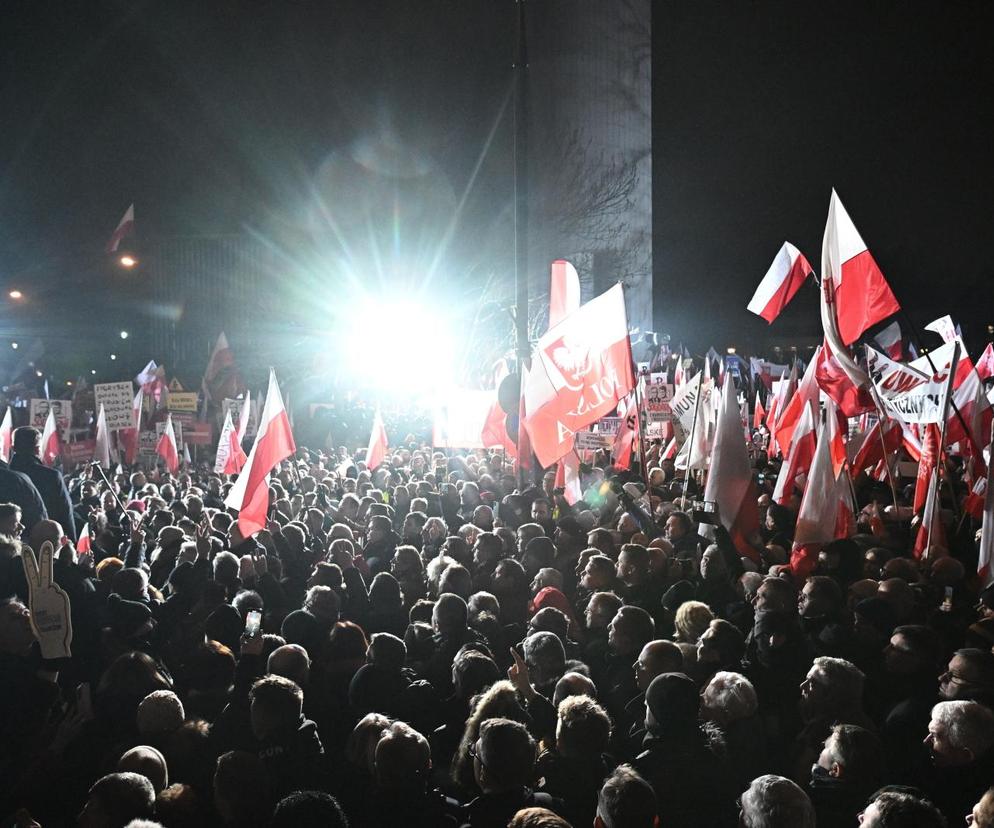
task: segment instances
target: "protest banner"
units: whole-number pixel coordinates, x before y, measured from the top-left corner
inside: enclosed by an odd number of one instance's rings
[[[196,412],[198,405],[198,396],[197,392],[180,392],[170,391],[168,397],[167,406],[168,410],[176,412]]]
[[[674,386],[659,382],[653,382],[646,385],[645,392],[645,409],[649,414],[671,413],[670,403],[674,396]]]
[[[30,403],[29,418],[30,424],[36,428],[43,429],[50,409],[54,412],[56,423],[60,431],[64,433],[70,428],[72,420],[72,402],[67,400],[33,398]]]
[[[873,349],[867,347],[867,366],[869,375],[880,398],[891,413],[907,423],[925,424],[942,422],[945,408],[944,392],[947,379],[948,359],[944,365],[937,363],[938,375],[921,370],[917,365],[897,362]]]
[[[143,430],[140,434],[140,445],[139,452],[142,457],[154,457],[156,454],[156,447],[158,439],[158,432],[150,430]]]
[[[588,431],[580,431],[575,434],[575,449],[582,451],[589,450],[611,449],[614,441],[614,435],[607,433],[596,433]]]
[[[95,411],[99,411],[100,405],[103,404],[108,430],[112,431],[134,427],[134,417],[133,413],[134,393],[133,387],[130,381],[109,383],[98,383],[93,386]]]
[[[213,442],[213,429],[210,422],[198,420],[194,420],[189,423],[182,421],[177,421],[174,415],[174,428],[182,428],[183,438],[187,445],[211,445]]]
[[[67,442],[62,444],[62,461],[64,470],[70,470],[81,464],[93,460],[95,448],[95,439],[87,439],[74,442]]]

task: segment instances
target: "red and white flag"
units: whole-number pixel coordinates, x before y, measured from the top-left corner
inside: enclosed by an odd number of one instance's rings
[[[925,426],[925,433],[921,443],[922,447],[919,463],[913,502],[913,511],[917,513],[925,507],[929,485],[939,462],[940,452],[940,428],[938,424],[930,423]]]
[[[555,487],[563,488],[565,501],[571,506],[582,499],[583,493],[579,467],[580,459],[574,449],[565,455],[558,461]]]
[[[994,343],[988,343],[988,344],[977,362],[975,367],[978,375],[981,380],[986,380],[994,376]]]
[[[533,450],[544,467],[549,467],[572,448],[574,433],[611,413],[636,384],[630,353],[623,287],[619,284],[582,306],[539,339],[525,389],[525,427],[530,437]]]
[[[549,328],[556,326],[569,315],[577,310],[581,304],[581,296],[579,278],[574,266],[566,260],[554,260],[551,266],[550,300],[549,311]]]
[[[207,402],[214,401],[220,401],[226,397],[233,398],[242,390],[242,384],[235,365],[233,353],[223,332],[221,332],[215,344],[202,380],[202,391]]]
[[[88,520],[84,522],[82,530],[79,535],[76,545],[76,550],[78,554],[88,554],[92,553],[92,546],[89,521]]]
[[[246,435],[251,415],[251,401],[250,392],[246,390],[237,428],[237,441],[240,446]]]
[[[846,444],[847,424],[847,419],[836,406],[833,400],[829,397],[826,401],[825,415],[829,441],[830,454],[834,475],[838,480],[847,458]]]
[[[785,241],[748,305],[748,310],[764,318],[768,323],[772,323],[797,292],[809,276],[813,274],[813,269],[804,255],[790,242]]]
[[[899,322],[895,320],[876,334],[873,338],[882,351],[894,360],[901,360],[903,355],[903,336]]]
[[[723,386],[710,466],[705,488],[705,500],[717,503],[719,519],[728,532],[739,553],[755,560],[758,556],[751,543],[759,528],[757,499],[747,447],[743,431],[734,383],[730,381]]]
[[[61,440],[53,408],[49,408],[49,410],[43,430],[41,438],[41,461],[45,464],[51,466],[59,456],[61,452]]]
[[[794,430],[799,422],[805,407],[809,406],[813,408],[813,413],[817,412],[819,400],[819,390],[816,377],[818,358],[820,351],[820,347],[809,363],[801,380],[796,390],[778,414],[775,430],[775,437],[784,456],[788,453]]]
[[[827,427],[823,424],[819,429],[817,446],[798,514],[790,563],[791,569],[798,581],[802,583],[814,567],[818,553],[823,545],[835,539],[839,500],[831,456],[830,435]]]
[[[883,275],[838,197],[833,189],[823,241],[822,278],[831,280],[835,298],[839,333],[844,344],[849,345],[860,337],[865,330],[901,309]]]
[[[506,359],[500,359],[495,367],[493,401],[490,407],[482,430],[481,439],[483,447],[503,447],[507,455],[511,457],[517,457],[517,446],[509,437],[506,426],[507,414],[501,406],[498,397],[499,390],[502,382],[509,375],[509,371]]]
[[[124,449],[125,462],[132,465],[137,458],[139,447],[139,435],[144,392],[140,387],[133,400],[132,415],[134,426],[130,428],[118,430],[118,439],[120,444]]]
[[[766,412],[763,406],[759,390],[757,390],[753,419],[753,429],[757,430],[761,427],[766,416]]]
[[[850,473],[853,478],[859,475],[863,470],[875,468],[882,460],[889,464],[889,458],[900,449],[902,442],[902,427],[897,421],[888,419],[883,422],[877,421],[866,432],[850,466]],[[881,437],[881,428],[883,428],[883,437]]]
[[[926,498],[922,517],[913,548],[913,556],[919,560],[935,547],[941,547],[948,551],[948,545],[947,538],[941,517],[939,490],[939,474],[937,468],[933,468],[928,485]]]
[[[253,445],[244,468],[226,498],[225,505],[239,511],[238,522],[240,533],[247,538],[265,528],[269,501],[269,474],[285,459],[293,455],[296,447],[287,414],[274,371],[271,370],[266,400]]]
[[[9,405],[5,411],[3,419],[0,423],[0,460],[8,464],[11,458],[12,436],[13,427],[12,424],[12,413]]]
[[[103,404],[101,403],[97,417],[96,426],[94,460],[98,462],[103,469],[110,469],[110,436],[108,428]]]
[[[868,382],[864,385],[856,385],[835,356],[826,340],[820,350],[816,361],[816,380],[818,385],[839,407],[845,416],[854,417],[877,409],[871,395]]]
[[[156,446],[156,453],[164,462],[166,467],[170,474],[175,474],[179,468],[179,456],[176,438],[171,415],[170,413],[167,417],[165,426],[160,436]]]
[[[936,333],[941,337],[944,343],[949,343],[954,341],[958,335],[957,328],[950,315],[945,315],[924,326],[925,329]]]
[[[994,461],[988,464],[986,491],[984,501],[982,524],[979,547],[978,574],[982,588],[985,588],[994,582]]]
[[[814,416],[812,406],[805,406],[800,421],[794,430],[788,452],[779,472],[772,497],[775,503],[786,506],[796,487],[803,491],[805,482],[813,460],[817,442]]]
[[[622,416],[612,449],[612,457],[614,465],[618,468],[625,470],[629,469],[635,447],[638,443],[639,417],[635,393],[632,393],[629,398],[627,405],[623,402],[621,407],[622,411]]]
[[[234,427],[230,409],[227,409],[219,440],[215,464],[215,472],[227,474],[234,474],[239,473],[247,462],[247,458],[242,448],[238,433],[239,430]]]
[[[134,229],[134,206],[132,203],[128,208],[115,229],[106,246],[106,253],[116,253],[123,239],[132,233]]]
[[[373,422],[365,460],[366,467],[372,473],[385,459],[388,448],[387,436],[382,418],[379,410],[377,409]]]

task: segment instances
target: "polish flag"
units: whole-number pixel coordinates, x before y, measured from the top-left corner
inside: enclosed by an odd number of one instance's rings
[[[683,350],[681,346],[680,352],[677,356],[677,362],[674,371],[674,384],[675,388],[680,388],[686,381],[684,366],[684,361]]]
[[[506,427],[506,413],[500,405],[497,395],[502,382],[510,373],[505,359],[500,359],[495,367],[494,386],[494,399],[489,410],[482,430],[481,439],[482,445],[487,448],[498,447],[503,447],[509,457],[517,457],[517,446],[510,440]]]
[[[539,339],[525,390],[526,429],[530,437],[533,450],[544,467],[549,467],[572,448],[574,433],[611,413],[622,399],[636,387],[630,351],[623,288],[618,284],[600,296],[583,305]]]
[[[750,461],[742,427],[734,383],[729,382],[722,388],[719,413],[710,465],[705,488],[705,500],[717,503],[719,517],[740,554],[758,561],[758,554],[750,542],[759,529],[757,500]]]
[[[860,337],[865,330],[901,309],[883,275],[838,197],[833,189],[823,242],[822,265],[822,278],[831,280],[835,297],[839,332],[845,345],[849,345]]]
[[[234,363],[234,356],[224,333],[221,331],[215,344],[202,380],[202,391],[206,401],[220,400],[226,397],[235,397],[240,390],[241,381]]]
[[[564,498],[570,506],[582,499],[583,494],[579,466],[580,460],[575,450],[569,452],[558,461],[555,486],[564,490]]]
[[[44,464],[51,466],[59,456],[61,451],[61,440],[53,409],[50,407],[43,430],[41,438],[41,459]]]
[[[857,386],[851,379],[838,360],[831,352],[827,341],[819,352],[816,362],[816,380],[818,385],[839,407],[845,416],[852,417],[875,410],[876,406],[869,391],[869,385]]]
[[[757,430],[761,427],[766,416],[766,412],[763,406],[759,390],[756,391],[756,399],[753,418],[753,429]]]
[[[98,414],[96,424],[96,428],[94,458],[100,465],[102,469],[110,469],[110,437],[103,404],[101,403]]]
[[[215,464],[215,472],[227,474],[234,474],[239,473],[247,462],[247,458],[243,450],[238,435],[238,430],[234,426],[229,408],[226,413],[219,440]]]
[[[988,343],[988,344],[977,362],[975,368],[981,380],[986,380],[994,376],[994,343]]]
[[[382,418],[379,410],[377,409],[374,418],[365,461],[367,469],[371,472],[381,465],[387,453],[388,447],[387,436]]]
[[[148,395],[155,403],[159,403],[163,393],[167,388],[164,378],[165,374],[165,370],[163,366],[157,366],[154,360],[151,360],[134,379],[144,393]]]
[[[816,379],[817,365],[820,351],[820,347],[809,363],[801,380],[792,396],[779,413],[776,424],[776,439],[783,454],[787,455],[794,430],[799,422],[805,407],[810,406],[817,412],[819,399],[819,390]]]
[[[949,550],[947,537],[941,519],[939,489],[939,476],[937,467],[933,469],[929,480],[922,518],[912,551],[915,559],[921,560],[933,547],[940,547]]]
[[[977,479],[974,483],[970,492],[964,500],[962,506],[964,513],[968,514],[976,520],[980,520],[983,518],[986,500],[986,491],[988,483],[988,477],[984,476]]]
[[[853,478],[866,469],[872,468],[900,449],[902,442],[902,429],[899,423],[892,420],[885,420],[882,426],[880,421],[874,423],[864,436],[859,448],[850,466],[850,472]],[[883,430],[883,437],[881,441],[881,426]]]
[[[0,423],[0,460],[9,463],[11,457],[12,437],[13,426],[12,425],[12,413],[9,405],[5,411],[3,419]]]
[[[254,442],[244,468],[226,498],[225,505],[239,511],[238,522],[240,533],[247,538],[265,528],[269,501],[268,475],[285,459],[293,455],[296,447],[283,401],[274,371],[271,370],[267,395]]]
[[[76,545],[76,550],[78,554],[88,554],[92,553],[92,546],[89,522],[88,520],[84,522],[82,530],[79,535]]]
[[[110,238],[106,246],[106,253],[116,253],[122,240],[132,233],[134,228],[134,206],[132,203],[128,208]]]
[[[779,445],[775,438],[775,425],[779,410],[782,404],[788,381],[785,378],[785,373],[781,372],[780,380],[774,382],[771,396],[769,402],[770,408],[766,414],[765,421],[767,429],[770,433],[770,439],[768,449],[771,456],[775,454],[779,453]]]
[[[156,446],[156,452],[158,456],[162,458],[170,474],[175,474],[179,468],[179,457],[175,433],[172,421],[171,414],[167,415],[166,424]]]
[[[251,403],[250,392],[246,390],[240,414],[237,430],[236,439],[240,449],[241,444],[245,437],[250,419],[251,415]],[[242,451],[243,459],[243,465],[245,459]]]
[[[828,429],[830,455],[835,478],[839,477],[847,459],[846,445],[847,419],[839,410],[832,399],[828,398],[826,402],[826,425]]]
[[[839,500],[831,456],[829,431],[826,425],[822,425],[819,429],[817,446],[798,514],[790,566],[799,583],[809,575],[817,560],[817,556],[823,545],[835,539]]]
[[[922,448],[919,463],[913,502],[913,511],[917,513],[925,506],[929,486],[934,472],[939,462],[940,450],[940,429],[938,424],[930,423],[925,426],[925,434],[922,440]]]
[[[794,431],[792,440],[785,460],[780,468],[772,498],[777,504],[784,505],[788,502],[796,486],[803,491],[805,482],[813,460],[817,442],[817,437],[812,407],[808,406],[803,409],[801,419]]]
[[[848,538],[856,534],[856,511],[852,488],[849,479],[844,475],[839,475],[836,480],[836,490],[838,501],[835,530],[835,539],[841,539]]]
[[[983,589],[994,582],[994,462],[988,464],[981,533],[979,546],[978,575]]]
[[[873,338],[883,352],[887,354],[890,358],[897,361],[902,359],[903,353],[903,337],[899,322],[895,320],[876,334]]]
[[[772,323],[797,292],[809,276],[813,274],[813,269],[804,255],[790,242],[784,243],[748,305],[747,309],[765,319],[768,323]]]
[[[550,301],[549,310],[549,329],[553,328],[581,306],[581,294],[578,274],[574,267],[569,261],[559,259],[552,262],[551,269]]]
[[[639,424],[636,395],[631,394],[626,407],[623,402],[624,411],[612,449],[612,457],[615,467],[627,470],[630,466],[636,443]]]

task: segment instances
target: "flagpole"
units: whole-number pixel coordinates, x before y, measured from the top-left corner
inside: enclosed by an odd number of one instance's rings
[[[698,420],[698,415],[701,399],[703,395],[703,374],[698,381],[698,391],[695,403],[694,414],[692,422],[692,427],[689,438],[690,448],[688,452],[687,467],[685,471],[685,476],[682,494],[683,505],[685,506],[691,471],[694,448],[694,437]]]

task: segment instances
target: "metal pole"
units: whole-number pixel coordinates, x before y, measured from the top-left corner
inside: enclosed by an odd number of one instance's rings
[[[519,365],[519,376],[524,376],[521,367],[529,364],[531,353],[528,331],[529,286],[528,281],[528,169],[527,158],[528,136],[528,108],[526,11],[525,0],[515,0],[517,14],[515,54],[513,66],[514,78],[513,155],[514,222],[513,241],[514,248],[516,353]],[[522,455],[521,430],[525,427],[519,420],[518,451],[518,482],[521,489],[526,487],[524,466],[529,462]]]

